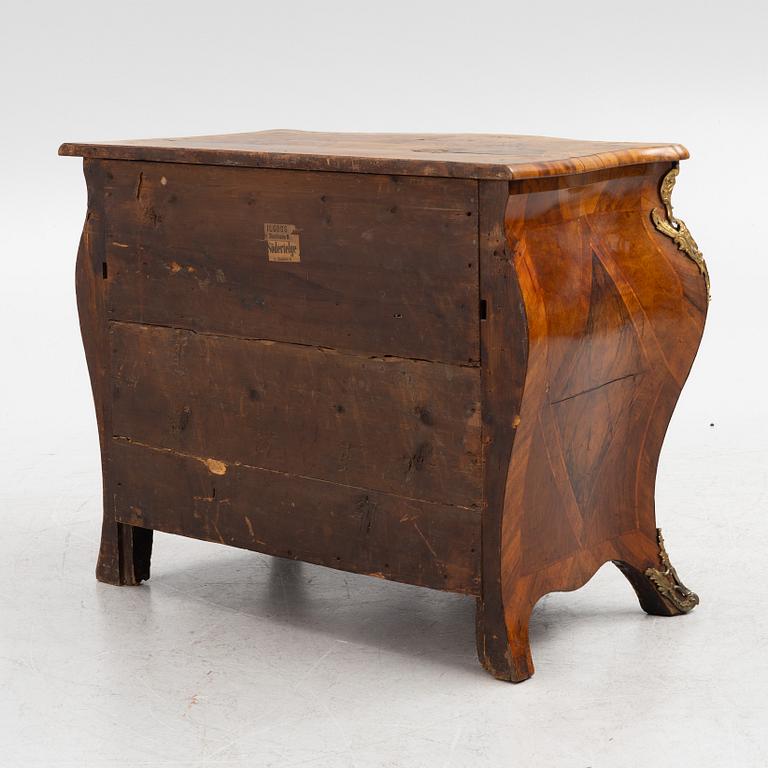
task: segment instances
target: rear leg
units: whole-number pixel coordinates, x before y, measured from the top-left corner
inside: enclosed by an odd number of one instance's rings
[[[141,581],[149,579],[153,534],[152,530],[129,525],[105,519],[103,523],[101,542],[96,570],[97,580],[114,585],[138,585]]]

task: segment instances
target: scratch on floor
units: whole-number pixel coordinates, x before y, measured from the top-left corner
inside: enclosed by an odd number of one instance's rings
[[[444,768],[449,768],[451,762],[462,733],[464,725],[462,721],[459,721],[458,723],[451,743],[449,752],[447,756],[444,764]]]
[[[320,655],[315,661],[303,674],[293,687],[292,690],[294,691],[298,689],[302,683],[306,682],[306,681],[322,662],[327,657],[333,652],[334,648],[329,648],[326,652]]]

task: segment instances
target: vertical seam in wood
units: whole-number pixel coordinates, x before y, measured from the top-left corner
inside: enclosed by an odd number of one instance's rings
[[[477,290],[478,297],[477,312],[478,324],[478,354],[480,385],[480,454],[481,458],[480,467],[482,481],[480,504],[481,515],[479,552],[480,556],[479,568],[480,582],[480,600],[484,601],[484,585],[485,539],[484,530],[488,522],[487,507],[487,491],[485,477],[487,458],[485,414],[486,402],[485,394],[486,374],[484,369],[485,359],[484,350],[483,325],[479,317],[479,305],[483,295],[482,272],[484,214],[481,191],[483,182],[479,178],[476,182],[477,186]]]
[[[477,347],[478,365],[480,369],[481,385],[481,400],[482,398],[482,369],[483,365],[482,344],[482,324],[480,316],[480,304],[483,297],[481,263],[481,238],[482,234],[481,223],[481,199],[480,195],[481,181],[476,179],[476,206],[477,214],[476,218],[477,244],[476,254],[477,292],[477,304],[475,309],[478,329],[477,339],[478,349]],[[483,433],[482,418],[482,403],[481,406],[481,455],[482,453],[482,437]]]

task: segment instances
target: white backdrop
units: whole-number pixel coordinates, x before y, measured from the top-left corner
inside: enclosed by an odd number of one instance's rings
[[[721,531],[753,570],[748,576],[764,584],[765,508],[768,455],[765,390],[768,277],[765,231],[768,206],[768,5],[747,0],[710,1],[461,2],[226,2],[27,2],[5,5],[0,19],[2,276],[0,288],[0,514],[21,548],[24,530],[98,518],[99,473],[95,422],[75,311],[74,262],[86,204],[80,160],[56,157],[58,143],[286,128],[351,131],[507,132],[591,139],[681,142],[690,150],[674,192],[675,213],[687,222],[709,264],[713,299],[703,343],[670,429],[659,472],[659,518],[692,570],[723,558],[723,543],[703,530]],[[34,555],[12,550],[3,565],[20,568]],[[756,657],[744,669],[765,682],[765,663]],[[765,648],[765,630],[759,631],[750,654]],[[0,699],[0,714],[14,712],[17,702]],[[3,579],[7,599],[14,572]]]
[[[672,428],[677,431],[688,419],[721,427],[738,418],[762,436],[767,399],[761,393],[768,265],[763,236],[768,190],[768,10],[758,2],[692,2],[466,3],[218,2],[108,2],[18,3],[4,9],[0,50],[3,113],[1,194],[3,275],[0,291],[3,356],[7,367],[0,404],[4,432],[14,435],[3,447],[14,455],[91,429],[92,417],[74,313],[73,262],[86,205],[79,159],[56,158],[61,141],[187,135],[284,127],[323,130],[510,132],[612,140],[678,141],[690,149],[674,194],[675,211],[688,223],[708,261],[714,294],[704,341]]]

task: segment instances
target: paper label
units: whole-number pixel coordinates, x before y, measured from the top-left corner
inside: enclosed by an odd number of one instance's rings
[[[264,223],[264,228],[268,259],[273,262],[300,262],[300,237],[295,225],[287,224]]]

